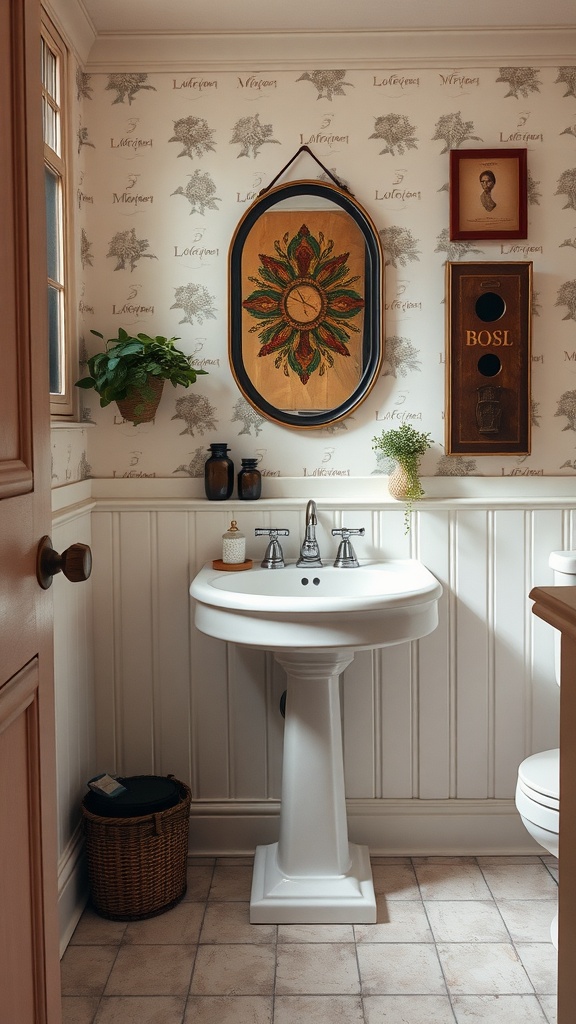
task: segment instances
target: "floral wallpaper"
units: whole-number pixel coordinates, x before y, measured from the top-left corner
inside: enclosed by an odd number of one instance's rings
[[[113,338],[118,329],[180,337],[180,345],[207,374],[187,390],[167,385],[154,422],[135,427],[123,421],[114,405],[101,410],[95,392],[83,392],[83,421],[91,424],[82,474],[100,477],[201,477],[210,442],[227,441],[237,468],[242,457],[257,457],[264,479],[268,476],[363,476],[388,472],[391,466],[372,451],[372,437],[382,430],[406,421],[431,434],[435,444],[422,460],[423,475],[520,476],[573,474],[576,467],[576,65],[389,70],[350,69],[196,73],[191,67],[168,72],[93,73],[77,69],[78,240],[80,280],[78,312],[83,360],[99,348],[91,328]],[[237,223],[259,191],[267,186],[302,145],[307,145],[327,169],[348,187],[369,213],[381,238],[385,256],[386,350],[379,380],[364,403],[349,418],[320,430],[297,431],[268,421],[251,407],[238,390],[228,364],[228,248]],[[444,261],[533,261],[532,452],[530,456],[452,457],[444,453]],[[449,241],[449,151],[455,148],[527,148],[529,238],[516,241]],[[291,178],[321,178],[319,165],[304,153],[290,167]]]

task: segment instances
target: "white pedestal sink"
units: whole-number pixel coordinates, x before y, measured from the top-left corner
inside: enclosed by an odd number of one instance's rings
[[[279,843],[256,847],[250,917],[253,923],[374,923],[377,915],[368,848],[348,842],[344,784],[339,689],[339,676],[353,659],[355,650],[396,644],[423,637],[437,626],[437,603],[443,588],[420,562],[413,560],[367,561],[352,569],[286,567],[279,570],[257,568],[244,572],[220,572],[206,565],[191,583],[190,592],[195,600],[195,624],[201,631],[223,640],[271,650],[288,675]]]

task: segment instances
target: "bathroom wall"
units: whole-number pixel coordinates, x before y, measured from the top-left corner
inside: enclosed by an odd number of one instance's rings
[[[561,57],[529,58],[509,67],[503,58],[455,66],[449,58],[442,59],[435,40],[434,62],[410,60],[406,66],[372,59],[315,70],[313,60],[284,59],[281,70],[265,57],[256,67],[210,64],[209,53],[199,66],[179,59],[160,72],[157,61],[128,62],[125,68],[114,52],[114,72],[101,71],[107,53],[101,44],[95,66],[89,61],[77,79],[82,111],[78,133],[80,246],[82,263],[79,310],[84,353],[93,354],[99,343],[91,328],[113,337],[119,328],[180,336],[183,349],[207,372],[187,393],[167,387],[155,423],[136,427],[123,422],[114,406],[101,411],[93,391],[83,394],[85,420],[97,424],[90,436],[88,460],[93,477],[199,477],[210,440],[228,440],[234,459],[256,454],[264,474],[294,477],[334,475],[345,480],[388,471],[372,450],[373,434],[405,420],[431,433],[435,445],[423,460],[423,475],[573,475],[575,470],[576,390],[576,128],[576,65],[564,66]],[[321,162],[346,183],[371,216],[384,246],[386,269],[386,353],[379,381],[364,404],[349,418],[326,430],[295,432],[262,419],[244,401],[227,366],[228,248],[235,226],[259,190],[267,186],[303,143],[309,146]],[[534,261],[534,293],[532,380],[533,453],[527,457],[444,457],[444,266],[446,260]],[[448,237],[450,148],[526,148],[528,152],[529,234],[526,240],[451,242]],[[322,173],[315,162],[304,154],[291,169],[292,176],[316,178]]]
[[[96,40],[88,55],[89,34],[81,17],[74,79],[78,319],[84,357],[97,347],[90,328],[111,336],[119,329],[174,334],[209,374],[186,392],[167,387],[155,423],[134,428],[86,392],[81,426],[58,426],[53,433],[54,529],[59,542],[90,538],[95,559],[93,580],[74,615],[69,614],[76,589],[55,588],[63,942],[82,902],[78,809],[83,783],[95,770],[174,772],[191,784],[194,796],[190,846],[194,851],[247,851],[276,835],[283,726],[277,709],[284,678],[270,656],[208,640],[194,630],[188,584],[197,567],[216,553],[232,512],[242,521],[251,555],[259,557],[252,527],[280,523],[291,529],[285,553],[296,555],[307,497],[318,498],[322,550],[332,552],[332,525],[366,526],[359,555],[420,556],[445,586],[439,629],[420,643],[356,657],[342,683],[347,789],[351,834],[378,852],[517,852],[532,848],[512,803],[517,765],[526,754],[557,743],[558,693],[551,675],[552,636],[531,614],[527,593],[533,584],[551,584],[548,552],[574,544],[576,347],[574,333],[576,219],[573,181],[576,160],[574,63],[567,36],[480,33],[475,39],[419,33],[319,41],[304,34],[285,40],[112,38]],[[245,404],[227,367],[227,249],[236,224],[254,197],[303,143],[348,184],[381,233],[386,259],[386,352],[380,379],[363,407],[329,431],[294,432],[260,419]],[[444,458],[444,264],[447,258],[534,261],[533,449],[530,457]],[[448,150],[452,147],[526,147],[530,177],[529,238],[517,244],[448,242]],[[401,507],[385,495],[386,462],[378,462],[371,446],[374,433],[406,420],[431,433],[435,443],[423,462],[426,494],[407,536]],[[209,504],[202,497],[202,465],[212,440],[228,440],[234,459],[256,454],[264,475],[264,500],[258,504]],[[298,177],[316,176],[316,165],[303,156],[294,167]],[[54,0],[65,29],[71,5]],[[334,72],[322,87],[317,68]]]

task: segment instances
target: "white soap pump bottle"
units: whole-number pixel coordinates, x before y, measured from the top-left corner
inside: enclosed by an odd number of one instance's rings
[[[245,562],[246,537],[238,529],[236,520],[232,520],[229,529],[222,536],[222,562],[225,564],[237,564]]]

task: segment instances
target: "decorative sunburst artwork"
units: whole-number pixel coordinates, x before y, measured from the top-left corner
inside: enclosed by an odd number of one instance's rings
[[[305,222],[295,233],[285,232],[282,239],[274,241],[274,254],[259,253],[258,277],[248,277],[256,286],[242,303],[244,310],[258,322],[248,329],[250,333],[258,333],[260,344],[258,358],[272,357],[275,368],[286,377],[295,377],[303,386],[307,385],[313,375],[323,377],[340,362],[349,359],[351,335],[360,333],[361,329],[355,322],[360,316],[360,323],[365,304],[363,296],[353,286],[360,278],[349,270],[350,251],[338,251],[333,239],[328,239],[320,229],[314,235]]]

